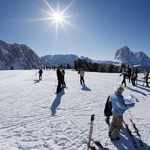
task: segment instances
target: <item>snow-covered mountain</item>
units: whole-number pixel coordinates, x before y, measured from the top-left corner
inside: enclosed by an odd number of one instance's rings
[[[123,63],[127,65],[140,65],[144,67],[150,67],[150,59],[146,54],[142,52],[138,52],[134,53],[130,51],[130,49],[126,46],[122,47],[122,48],[117,50],[115,54],[115,57],[113,61],[107,61],[97,60],[93,60],[87,57],[83,56],[79,57],[76,55],[71,54],[61,55],[47,55],[40,58],[35,52],[26,45],[21,44],[21,45],[14,43],[16,44],[7,44],[7,43],[0,40],[0,70],[3,70],[10,69],[11,65],[14,69],[24,69],[43,68],[43,66],[55,66],[57,67],[61,65],[66,66],[67,66],[68,63],[71,67],[74,67],[74,61],[80,59],[84,59],[88,62],[94,63],[95,62],[101,64],[106,64],[106,65],[111,63],[112,64],[118,66],[121,64],[119,63]]]
[[[47,55],[41,58],[44,59],[51,65],[49,66],[56,66],[57,67],[61,65],[66,66],[67,66],[68,63],[71,67],[74,67],[74,61],[78,59],[78,56],[76,55],[71,54],[63,55],[59,54],[61,55]]]
[[[7,43],[0,40],[0,70],[10,69],[11,65],[14,69],[26,69],[39,68],[43,68],[43,65],[47,65],[48,64],[45,60],[40,58],[35,52],[26,45],[21,44],[21,45],[14,43],[16,44],[7,44]]]
[[[140,62],[142,66],[149,66],[150,68],[150,58],[143,52],[136,52],[135,54],[138,59]]]
[[[110,64],[118,65],[116,66],[120,65],[120,62],[115,60],[113,61],[105,61],[97,60],[93,60],[89,58],[84,56],[78,57],[77,55],[69,54],[64,55],[58,54],[60,55],[48,55],[41,57],[41,58],[46,60],[50,65],[51,66],[55,66],[57,67],[61,65],[63,66],[67,66],[68,63],[71,67],[74,67],[74,61],[80,59],[88,61],[86,62],[96,63],[103,64],[107,64],[105,65],[112,63]]]
[[[144,67],[150,67],[150,58],[143,52],[138,52],[134,53],[130,51],[130,49],[126,46],[122,47],[122,48],[117,50],[115,54],[115,58],[114,58],[115,60],[121,62],[119,63],[123,63],[127,65],[140,65]]]

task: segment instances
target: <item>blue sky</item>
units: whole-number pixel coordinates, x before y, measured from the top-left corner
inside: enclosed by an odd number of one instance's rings
[[[64,54],[75,54],[79,56],[85,56],[95,60],[113,60],[115,55],[116,51],[124,46],[128,46],[132,52],[137,52],[142,51],[150,57],[150,0],[72,0],[47,0],[47,1],[56,13],[58,3],[59,5],[59,12],[62,12],[70,3],[70,7],[64,12],[62,16],[71,16],[63,19],[69,23],[63,22],[64,28],[58,22],[58,31],[56,35],[56,23],[53,23],[48,29],[48,27],[52,22],[53,20],[34,21],[35,19],[48,18],[52,16],[46,12],[52,13],[52,10],[48,6],[44,0],[0,0],[0,39],[6,42],[11,44],[15,43],[28,45],[32,49],[37,53],[40,57],[45,55]],[[71,25],[67,24],[70,23]],[[64,27],[66,30],[65,32]]]

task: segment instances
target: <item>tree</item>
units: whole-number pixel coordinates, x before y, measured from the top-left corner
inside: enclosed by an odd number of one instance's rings
[[[67,69],[71,69],[71,67],[68,63],[67,65]]]
[[[106,66],[102,64],[99,65],[99,70],[97,71],[102,72],[106,72]]]
[[[120,74],[121,73],[123,68],[126,68],[126,65],[123,63],[122,63],[119,69]]]
[[[106,71],[110,73],[113,73],[114,71],[114,65],[110,64],[107,66],[107,67]]]
[[[93,71],[98,72],[99,66],[99,64],[97,63],[93,63]]]
[[[77,70],[78,68],[78,61],[76,59],[74,62],[74,69]]]
[[[11,65],[10,70],[14,70],[14,67],[12,66]]]

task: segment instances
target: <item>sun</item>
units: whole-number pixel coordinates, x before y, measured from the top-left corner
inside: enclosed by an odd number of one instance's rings
[[[47,0],[43,0],[49,9],[49,11],[46,10],[42,8],[37,7],[45,13],[48,14],[47,18],[45,18],[31,19],[27,20],[28,23],[31,22],[45,21],[50,20],[50,22],[46,29],[44,31],[46,32],[51,26],[55,24],[56,38],[56,42],[57,40],[58,30],[59,26],[60,28],[61,26],[69,38],[69,35],[66,29],[67,26],[65,25],[68,25],[72,27],[81,32],[79,29],[69,22],[67,18],[70,18],[74,16],[72,15],[67,15],[66,12],[75,2],[77,0],[71,0],[71,1],[60,13],[59,5],[58,1],[60,0],[57,1],[57,5],[56,5],[57,7],[55,11]]]
[[[55,20],[59,22],[62,20],[61,15],[59,14],[55,14],[54,17]]]
[[[68,33],[66,29],[65,24],[66,24],[78,30],[76,27],[69,22],[68,22],[66,18],[69,18],[73,16],[71,15],[64,15],[65,12],[73,5],[76,0],[72,0],[66,7],[63,11],[60,12],[59,7],[59,3],[57,3],[57,10],[54,10],[50,4],[49,4],[47,0],[43,0],[49,8],[50,10],[51,11],[46,11],[46,10],[39,8],[50,16],[49,18],[42,18],[38,20],[40,21],[47,20],[51,20],[51,22],[47,28],[45,29],[48,30],[55,22],[56,26],[56,36],[58,33],[58,27],[61,26],[63,28],[67,35],[68,35]]]

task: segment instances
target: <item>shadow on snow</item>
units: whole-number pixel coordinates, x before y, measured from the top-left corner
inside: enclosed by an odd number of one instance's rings
[[[120,139],[119,141],[112,141],[112,142],[117,149],[120,150],[128,150],[126,149],[130,150],[134,150],[135,149],[130,137],[125,128],[124,129],[123,125],[119,135]],[[142,149],[140,146],[140,144],[138,138],[135,138],[137,137],[133,135],[133,137],[137,143],[140,149]],[[147,150],[149,147],[146,143],[143,142],[144,145]],[[126,135],[127,138],[126,138],[123,136],[121,135]]]
[[[82,88],[80,88],[84,91],[90,91],[92,90],[85,85],[82,85]]]
[[[60,105],[61,101],[61,98],[65,93],[63,88],[60,92],[61,93],[58,93],[55,99],[52,104],[51,109],[51,114],[53,117],[56,113],[56,110],[59,105]]]

